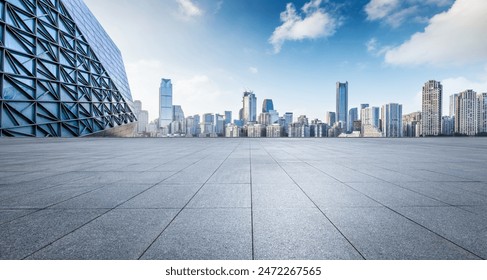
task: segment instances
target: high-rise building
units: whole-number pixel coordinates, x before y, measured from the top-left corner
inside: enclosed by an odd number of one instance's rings
[[[334,112],[326,112],[325,115],[325,123],[329,125],[327,126],[331,126],[330,127],[334,125],[336,121],[336,113]]]
[[[219,114],[215,114],[215,133],[219,136],[224,136],[225,132],[225,120],[224,116]]]
[[[466,90],[458,95],[456,99],[455,124],[455,133],[462,135],[475,136],[479,131],[479,105],[477,95],[473,90]]]
[[[137,132],[140,133],[144,133],[148,131],[149,119],[149,115],[148,111],[144,110],[141,110],[138,116]]]
[[[232,123],[232,111],[226,111],[224,112],[225,116],[225,126],[231,123]]]
[[[358,108],[352,108],[349,110],[348,125],[348,131],[350,134],[353,130],[353,126],[354,122],[358,120]]]
[[[134,103],[134,113],[137,117],[137,119],[139,115],[142,110],[142,102],[139,100],[135,100]]]
[[[361,104],[360,106],[360,110],[367,108],[371,105],[367,104]]]
[[[287,125],[291,124],[292,122],[293,124],[293,113],[291,112],[286,112],[283,117],[284,117],[286,124]]]
[[[479,122],[479,133],[487,133],[487,93],[481,93],[483,94],[479,94],[478,99],[479,97],[479,115],[480,113]]]
[[[173,92],[172,83],[170,79],[162,79],[159,91],[159,128],[166,128],[170,125],[173,120],[173,99],[172,101]]]
[[[179,105],[173,105],[172,110],[172,121],[181,121],[185,119],[184,113],[181,106]]]
[[[265,99],[263,102],[262,109],[262,113],[268,113],[272,110],[274,110],[274,107],[272,99]]]
[[[214,134],[215,132],[215,117],[213,114],[209,113],[205,114],[204,114],[201,120],[200,125],[200,136],[205,137],[210,136],[210,134]]]
[[[442,97],[443,87],[440,82],[432,80],[426,82],[422,90],[422,136],[437,136],[441,134],[441,128],[442,106]]]
[[[7,1],[1,0],[0,6],[0,136],[57,137],[77,137],[91,135],[133,136],[136,128],[136,119],[133,102],[122,57],[120,51],[82,0],[34,1]]]
[[[398,138],[402,137],[403,133],[402,118],[402,105],[395,103],[391,103],[382,106],[381,121],[382,119],[382,133],[384,137],[393,138]]]
[[[449,115],[450,117],[454,117],[455,113],[456,104],[456,100],[458,96],[458,94],[453,94],[450,96],[449,111]]]
[[[345,130],[347,129],[348,121],[347,123],[348,115],[348,82],[344,83],[337,82],[336,87],[336,122],[337,122],[341,123],[341,127]]]
[[[415,112],[403,116],[403,137],[420,137],[421,135],[421,119],[422,113],[420,112]]]
[[[446,136],[450,136],[454,135],[454,118],[449,116],[443,116],[442,118],[441,129],[442,127],[442,132],[441,134]]]
[[[254,93],[250,91],[245,91],[243,97],[243,109],[242,113],[244,122],[244,124],[246,124],[250,122],[256,122],[257,116],[257,110],[256,112],[257,104],[257,99]]]
[[[379,121],[380,115],[380,111],[379,107],[368,107],[366,108],[361,110],[361,116],[362,126],[369,125],[371,125],[378,129],[379,129],[380,125]]]

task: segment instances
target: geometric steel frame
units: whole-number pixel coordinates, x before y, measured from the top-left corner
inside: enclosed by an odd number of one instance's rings
[[[62,2],[58,0],[0,0],[0,136],[61,137],[75,137],[91,135],[105,130],[132,123],[137,121],[132,109],[132,102],[130,92],[121,93],[89,44]]]

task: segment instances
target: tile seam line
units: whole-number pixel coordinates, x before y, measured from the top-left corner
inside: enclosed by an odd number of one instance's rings
[[[452,207],[459,209],[462,211],[467,212],[471,214],[477,214],[473,212],[462,208],[455,205],[438,199],[422,193],[415,190],[410,189],[393,182],[388,181],[377,176],[368,174],[356,169],[345,166],[342,164],[337,164],[339,165],[347,168],[362,174],[369,176],[378,180],[392,185],[397,187],[425,197],[441,203],[446,205]],[[328,175],[329,176],[331,176],[319,168],[315,167],[315,168]],[[340,181],[340,182],[345,184],[350,187],[348,184],[349,182],[345,183]],[[337,178],[332,177],[335,179]],[[403,173],[398,173],[401,174]]]
[[[485,260],[482,257],[463,247],[449,239],[434,231],[433,230],[426,227],[406,216],[400,213],[388,206],[380,202],[366,194],[360,191],[330,175],[326,173],[320,169],[311,165],[307,163],[308,165],[322,173],[335,179],[336,181],[341,183],[361,194],[381,205],[385,208],[411,222],[441,238],[448,242],[465,251],[482,260]]]
[[[91,192],[104,188],[109,186],[102,186],[104,187],[97,188],[79,195],[70,198],[47,206],[39,209],[40,208],[34,208],[35,211],[15,218],[15,219],[10,220],[0,224],[0,226],[4,224],[9,223],[16,220],[36,213],[40,211],[45,210],[59,204],[70,200]],[[170,176],[155,184],[155,185],[151,184],[147,184],[147,185],[151,185],[151,187],[143,191],[144,192],[152,188],[189,167],[204,159],[205,158],[203,158],[196,162],[195,162],[188,166],[178,171]],[[46,188],[39,191],[41,191],[55,188],[56,187],[62,186],[62,184],[60,184],[55,186]],[[94,178],[95,176],[92,177],[82,178],[78,180],[75,180],[75,182],[80,181],[84,179],[90,178]],[[115,181],[109,184],[113,184],[121,181],[124,179],[120,179]],[[210,148],[206,148],[206,149],[196,152],[197,153],[203,152],[209,149]],[[184,156],[182,156],[176,159],[177,160],[184,158]],[[38,191],[32,192],[28,193],[29,194],[37,192]],[[67,173],[74,172],[72,171],[68,171]],[[104,209],[111,209],[109,208],[101,208]],[[134,197],[130,198],[129,199],[129,200],[134,198],[135,196]],[[128,202],[126,201],[121,204]],[[136,196],[140,194],[142,193],[140,193],[136,195]],[[96,172],[99,173],[101,172]]]
[[[194,198],[201,190],[211,178],[221,167],[224,163],[230,156],[239,146],[241,142],[239,142],[235,147],[227,156],[222,162],[208,178],[186,203],[176,214],[162,230],[139,256],[136,260],[140,260],[155,243],[163,234],[176,219],[180,214],[190,203]],[[209,157],[210,155],[206,156]]]
[[[252,144],[250,140],[248,141],[249,145],[249,162],[250,168],[249,172],[250,176],[250,188],[251,212],[251,244],[252,260],[255,260],[255,252],[254,233],[254,219],[253,200],[253,192],[252,173]]]
[[[82,228],[90,223],[94,221],[117,208],[117,207],[122,205],[128,201],[149,190],[173,176],[203,160],[204,158],[209,157],[209,155],[205,157],[204,157],[188,166],[182,169],[176,173],[167,178],[166,178],[147,189],[139,193],[125,201],[111,208],[104,212],[103,212],[99,215],[67,233],[52,241],[24,257],[23,256],[22,261],[31,256],[53,244],[63,238],[69,235]],[[44,210],[43,208],[33,213],[38,212]],[[51,207],[60,203],[56,203],[56,204],[48,206]],[[65,200],[67,201],[74,198],[69,198],[71,199]],[[27,216],[31,215],[32,213],[29,214],[25,216]],[[13,221],[16,220],[15,218]],[[206,150],[210,148],[205,149]],[[103,188],[105,187],[100,187]]]
[[[355,246],[345,235],[331,220],[317,204],[310,197],[302,188],[288,173],[274,157],[269,153],[265,147],[263,147],[261,143],[259,143],[264,150],[276,163],[286,174],[294,183],[301,191],[315,206],[321,213],[339,233],[357,253],[361,256],[363,260],[366,260],[365,256],[358,250]]]

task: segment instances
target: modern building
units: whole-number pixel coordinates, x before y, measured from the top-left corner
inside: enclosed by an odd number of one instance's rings
[[[121,53],[109,36],[82,0],[34,1],[1,0],[0,6],[0,136],[55,137],[108,136],[133,136],[136,129],[136,121],[135,110]]]
[[[200,124],[200,132],[199,136],[202,137],[209,137],[210,135],[215,133],[215,117],[213,114],[209,113],[203,115]]]
[[[362,133],[364,130],[362,129],[366,126],[371,125],[379,130],[380,124],[379,120],[380,116],[380,111],[379,107],[368,107],[366,108],[361,110],[361,117]]]
[[[432,80],[426,82],[422,89],[422,136],[437,136],[441,134],[441,128],[442,106],[442,97],[443,87],[440,82]]]
[[[348,128],[347,130],[350,134],[353,130],[353,126],[354,122],[358,120],[359,119],[358,112],[358,108],[352,108],[349,110],[348,123]]]
[[[139,115],[142,110],[142,102],[139,100],[135,100],[134,103],[134,114],[136,115],[137,119]]]
[[[219,136],[224,136],[225,134],[225,118],[224,116],[219,114],[215,114],[215,133]]]
[[[422,113],[420,112],[414,112],[403,116],[403,137],[420,137],[421,135],[421,121]]]
[[[487,132],[487,93],[482,93],[481,95],[480,93],[478,97],[479,101],[479,115],[480,113],[479,122],[479,133],[486,134]]]
[[[341,123],[341,127],[345,129],[346,130],[348,123],[347,121],[348,117],[348,82],[344,83],[337,82],[336,85],[336,122],[337,122]]]
[[[145,133],[148,131],[149,119],[149,112],[145,110],[141,110],[137,117],[138,118],[137,131],[139,133]]]
[[[324,120],[326,124],[328,124],[330,127],[334,125],[336,121],[336,113],[334,112],[326,112],[325,115],[325,120]]]
[[[255,123],[254,123],[247,125],[247,137],[252,138],[261,138],[266,132],[266,127],[263,125]]]
[[[286,112],[283,116],[284,122],[280,124],[284,127],[284,136],[288,136],[289,132],[289,125],[293,123],[293,113],[291,112]]]
[[[272,99],[265,99],[263,102],[262,109],[262,113],[268,113],[272,110],[274,110],[274,107]]]
[[[237,125],[233,124],[227,124],[225,130],[225,137],[230,138],[239,138],[240,136],[240,129]]]
[[[361,104],[360,106],[360,110],[367,108],[371,105],[367,104]]]
[[[283,127],[282,127],[278,124],[274,124],[266,127],[266,137],[269,138],[278,138],[283,136],[283,131],[284,133]]]
[[[450,136],[454,135],[455,126],[454,125],[454,117],[447,116],[443,116],[442,119],[441,126],[442,130],[441,134],[445,136]]]
[[[231,123],[232,123],[232,111],[226,111],[224,112],[225,118],[225,126]]]
[[[170,79],[162,79],[159,91],[159,128],[166,129],[170,125],[173,120],[173,99],[172,101],[173,94],[173,90],[172,83]],[[167,130],[166,134],[169,132]]]
[[[456,100],[458,96],[458,94],[453,94],[450,96],[449,111],[449,116],[453,118],[455,114],[456,102]]]
[[[392,138],[399,138],[403,136],[402,113],[402,105],[395,103],[390,103],[382,106],[381,118],[382,124],[382,131],[383,137]]]
[[[243,108],[242,115],[244,123],[245,124],[249,123],[250,122],[256,122],[257,116],[257,110],[256,112],[257,104],[257,99],[254,93],[250,91],[245,91],[243,97]]]
[[[458,94],[456,99],[455,122],[455,134],[471,136],[476,136],[479,132],[479,111],[480,107],[478,102],[477,93],[472,90],[467,90]]]
[[[293,138],[309,138],[310,136],[310,126],[302,122],[297,122],[289,125],[289,133],[288,137]]]

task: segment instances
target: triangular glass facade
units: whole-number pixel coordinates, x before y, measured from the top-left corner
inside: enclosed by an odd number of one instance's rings
[[[120,136],[131,136],[122,128],[126,125],[131,126],[136,120],[133,110],[132,99],[121,55],[118,49],[85,5],[81,0],[0,0],[0,136],[63,137],[74,137],[101,134],[106,131],[121,131]]]

